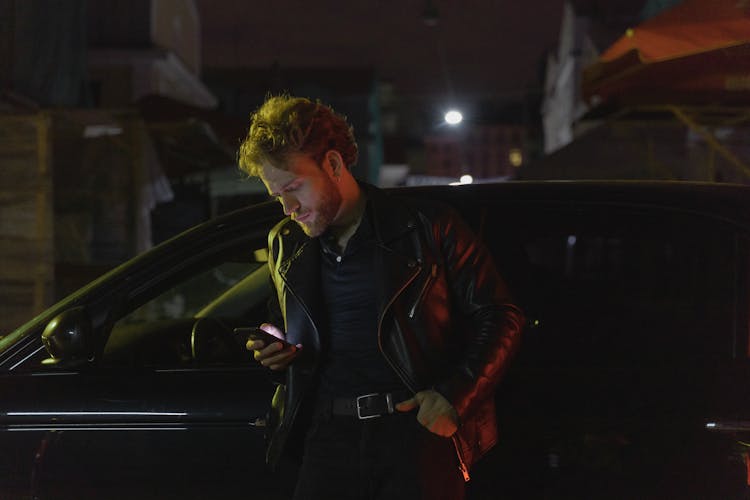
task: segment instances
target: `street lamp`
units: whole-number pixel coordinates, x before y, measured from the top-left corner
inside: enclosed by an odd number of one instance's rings
[[[459,181],[449,183],[449,185],[454,186],[456,186],[468,184],[472,184],[473,182],[473,178],[470,174],[465,174],[460,177]]]
[[[447,124],[454,126],[459,124],[462,122],[463,118],[462,114],[456,110],[450,110],[445,113],[444,119]]]

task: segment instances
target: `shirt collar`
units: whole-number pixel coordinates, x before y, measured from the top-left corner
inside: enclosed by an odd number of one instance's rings
[[[369,198],[366,203],[364,212],[360,223],[355,232],[350,239],[343,254],[348,255],[356,251],[374,238],[374,232],[372,222],[372,212]],[[329,229],[321,235],[320,240],[321,248],[325,253],[339,255],[338,246],[336,242],[336,238]]]

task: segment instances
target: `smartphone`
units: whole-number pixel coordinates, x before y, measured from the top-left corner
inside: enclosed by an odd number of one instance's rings
[[[248,340],[259,340],[264,342],[268,345],[277,342],[282,343],[283,348],[293,345],[257,327],[239,327],[234,329],[234,332],[238,340],[244,348]]]

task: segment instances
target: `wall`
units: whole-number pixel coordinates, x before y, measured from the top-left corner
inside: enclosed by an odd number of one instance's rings
[[[13,116],[0,116],[0,299],[0,336],[19,326],[47,307],[52,300],[54,275],[53,204],[52,175],[50,164],[50,118],[44,113]]]

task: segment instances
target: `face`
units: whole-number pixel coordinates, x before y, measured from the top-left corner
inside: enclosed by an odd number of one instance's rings
[[[279,200],[283,207],[285,215],[290,215],[308,236],[315,237],[321,235],[335,220],[342,205],[342,197],[335,181],[333,171],[327,161],[321,166],[305,155],[293,155],[287,163],[287,169],[281,169],[269,164],[263,164],[260,177],[267,189],[270,195]]]

